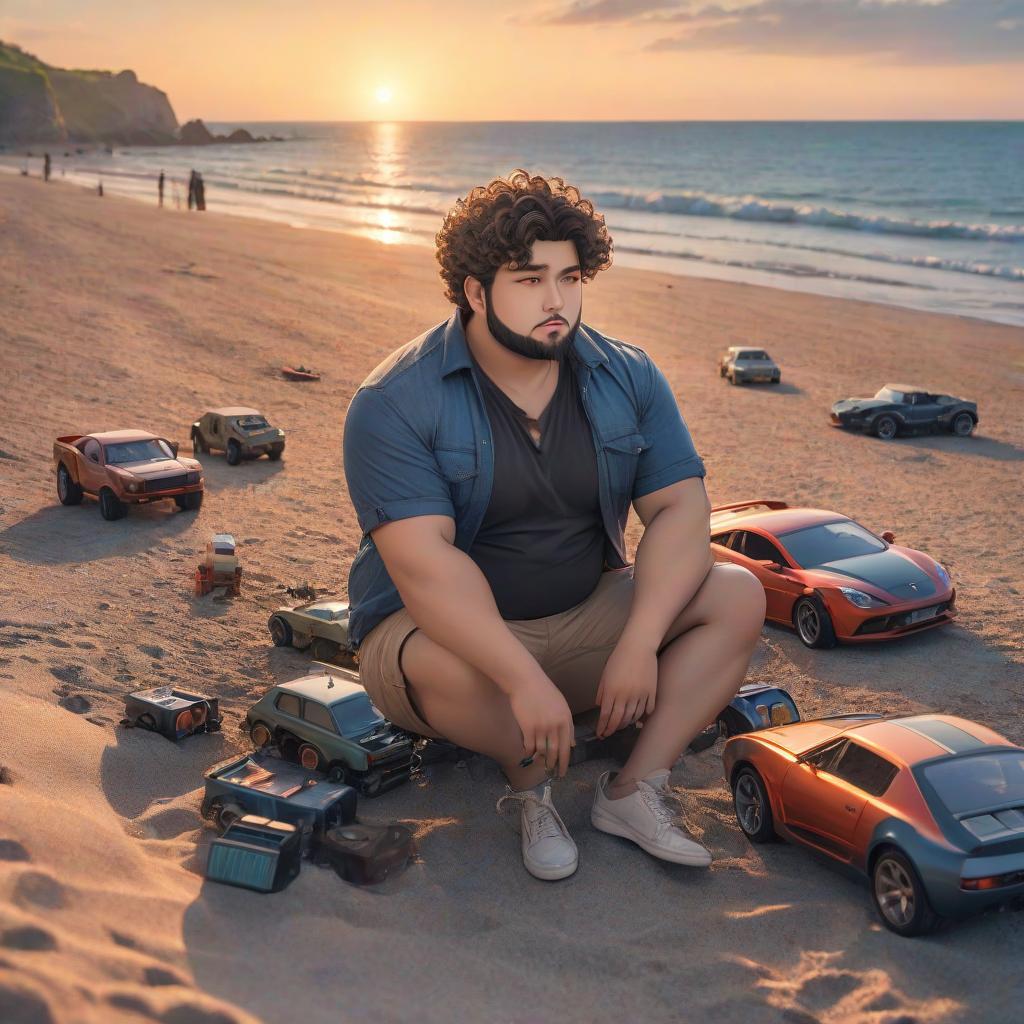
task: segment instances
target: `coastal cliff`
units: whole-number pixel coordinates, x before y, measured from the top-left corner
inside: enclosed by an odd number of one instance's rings
[[[62,69],[50,66],[12,44],[0,43],[0,142],[96,142],[126,144],[163,144],[177,142],[178,122],[166,94],[157,88],[139,82],[134,72],[129,70],[118,72]]]

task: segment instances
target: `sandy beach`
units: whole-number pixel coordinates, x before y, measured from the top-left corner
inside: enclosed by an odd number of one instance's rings
[[[341,597],[359,537],[340,462],[343,416],[356,386],[389,351],[448,316],[432,251],[220,215],[163,210],[54,183],[0,175],[0,1021],[207,1024],[248,1021],[609,1022],[713,1021],[728,1024],[939,1024],[1018,1021],[1024,992],[1022,915],[994,912],[911,942],[888,933],[876,918],[865,885],[792,846],[750,847],[737,827],[721,769],[721,744],[683,760],[672,774],[694,832],[714,853],[706,873],[669,866],[588,825],[594,782],[608,764],[586,763],[556,785],[555,800],[580,849],[580,871],[560,884],[538,882],[524,871],[512,822],[493,811],[504,784],[493,765],[436,765],[384,797],[359,803],[364,820],[405,822],[418,836],[419,859],[386,886],[359,889],[308,863],[288,890],[268,897],[203,881],[206,850],[215,831],[198,815],[204,768],[244,746],[236,724],[270,683],[303,675],[308,656],[271,645],[265,621],[288,585],[308,581]],[[767,625],[747,678],[787,687],[805,718],[845,710],[952,713],[980,721],[1024,744],[1024,562],[1019,509],[1024,493],[1024,329],[757,287],[614,268],[585,288],[583,320],[648,350],[668,376],[706,466],[713,503],[761,497],[837,510],[941,560],[958,586],[957,623],[889,644],[811,652],[789,631]],[[208,493],[198,516],[164,503],[134,509],[122,522],[103,522],[94,502],[65,509],[57,501],[50,455],[55,436],[123,427],[145,427],[188,445],[189,425],[209,406],[251,404],[288,432],[284,460],[227,466],[222,456],[203,455]],[[909,438],[887,443],[830,429],[829,404],[893,381],[918,382],[978,401],[981,421],[976,436]],[[193,686],[219,696],[226,729],[178,743],[118,725],[126,692],[166,682]],[[193,596],[191,572],[211,533],[234,533],[245,572],[241,596],[228,602]],[[715,358],[726,345],[762,343],[784,369],[779,388],[732,388],[718,378]],[[277,368],[293,361],[323,370],[323,381],[309,385],[282,381]]]

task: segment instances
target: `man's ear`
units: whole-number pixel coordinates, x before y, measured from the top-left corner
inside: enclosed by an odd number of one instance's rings
[[[464,281],[464,292],[472,310],[482,316],[486,316],[486,298],[484,286],[479,280],[471,276],[467,276]]]

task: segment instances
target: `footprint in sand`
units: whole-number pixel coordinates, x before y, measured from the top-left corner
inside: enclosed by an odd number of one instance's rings
[[[143,980],[146,985],[153,986],[163,986],[188,985],[187,981],[175,972],[161,966],[151,966],[144,969],[143,974]]]
[[[156,659],[160,659],[164,657],[165,653],[164,649],[158,646],[144,645],[140,645],[137,649],[142,653],[147,655],[152,658]]]
[[[52,666],[48,669],[52,675],[60,681],[70,685],[82,685],[85,681],[85,668],[81,665],[72,665],[68,666]]]
[[[67,901],[65,888],[57,879],[43,872],[31,871],[21,874],[14,887],[13,894],[15,902],[22,906],[29,905],[50,910],[59,909],[65,906]]]
[[[75,694],[63,696],[58,702],[60,706],[77,714],[84,714],[91,709],[91,703],[85,696]]]
[[[0,839],[0,861],[14,862],[21,861],[29,861],[31,858],[26,848],[19,841],[8,839]]]
[[[58,944],[51,933],[39,927],[29,925],[9,929],[0,934],[0,947],[25,951],[45,951],[54,950]]]

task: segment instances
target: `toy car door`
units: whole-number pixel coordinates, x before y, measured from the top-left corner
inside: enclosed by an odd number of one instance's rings
[[[764,587],[766,596],[766,617],[786,622],[791,619],[793,603],[804,590],[805,584],[787,575],[788,562],[777,547],[765,537],[750,531],[738,531],[739,536],[732,542],[732,548],[742,554],[754,564],[748,566],[755,574]],[[780,566],[781,571],[768,568],[763,562],[773,562]]]
[[[907,396],[912,403],[908,411],[908,418],[915,427],[926,427],[933,424],[937,421],[941,408],[935,400],[935,396],[921,392],[914,392]]]
[[[91,437],[82,442],[82,457],[79,461],[81,475],[80,484],[88,491],[97,494],[107,482],[103,451],[99,442]]]
[[[783,813],[786,826],[799,837],[841,860],[850,860],[853,853],[853,839],[856,826],[867,802],[867,794],[840,777],[838,770],[849,746],[855,746],[858,752],[865,750],[842,737],[800,759],[789,768],[783,781],[782,794]]]

